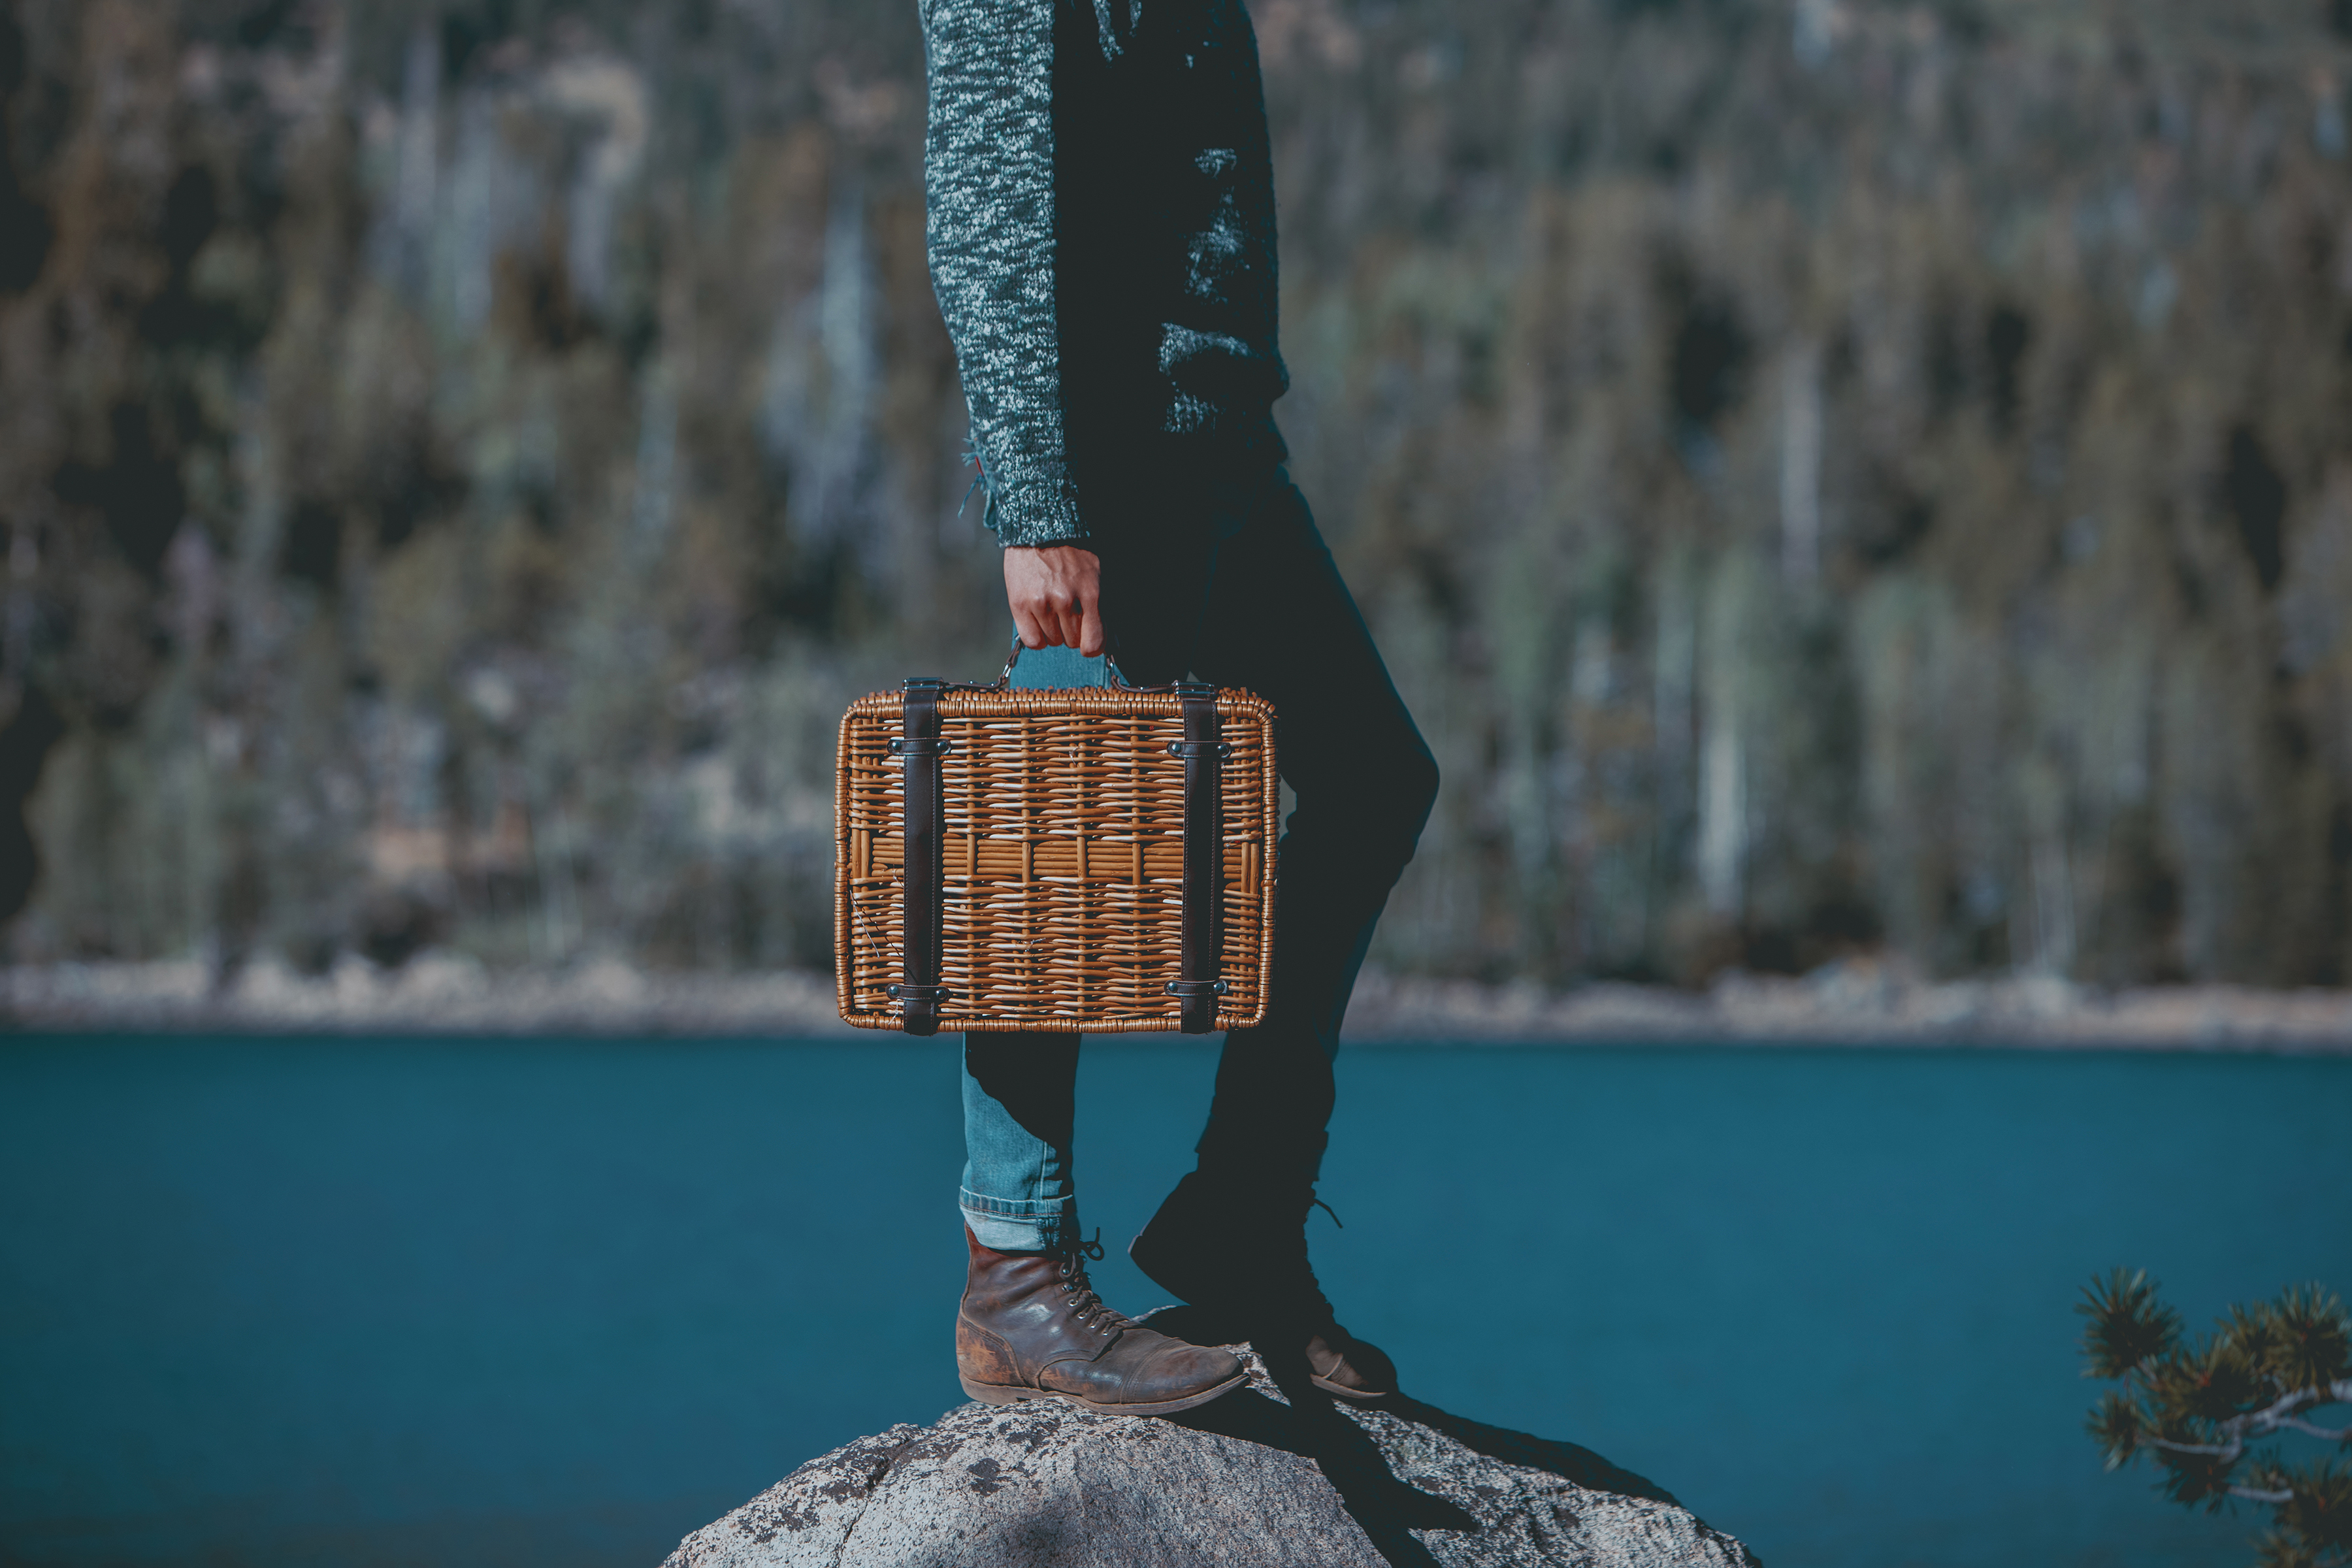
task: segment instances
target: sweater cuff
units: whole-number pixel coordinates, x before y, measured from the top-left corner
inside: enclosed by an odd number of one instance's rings
[[[996,533],[1000,546],[1034,547],[1087,542],[1089,535],[1081,520],[1076,498],[1066,485],[1034,484],[1003,487],[991,493],[985,524]]]

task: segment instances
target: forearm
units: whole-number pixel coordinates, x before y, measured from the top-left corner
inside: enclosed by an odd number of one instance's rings
[[[1053,88],[1053,0],[930,0],[922,10],[928,64],[927,240],[934,288],[957,354],[971,425],[992,496],[989,521],[1003,545],[1048,545],[1086,538],[1064,445],[1062,371],[1055,298]]]

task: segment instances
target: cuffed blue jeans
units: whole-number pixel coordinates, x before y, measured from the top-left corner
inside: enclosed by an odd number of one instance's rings
[[[1134,493],[1118,510],[1128,531],[1090,542],[1103,561],[1103,609],[1122,671],[1135,684],[1159,684],[1185,675],[1259,693],[1276,708],[1277,766],[1297,800],[1277,849],[1277,905],[1268,1011],[1261,1026],[1225,1036],[1209,1118],[1195,1152],[1223,1191],[1303,1207],[1318,1172],[1335,1096],[1332,1067],[1348,1000],[1387,897],[1411,858],[1438,788],[1437,766],[1399,695],[1300,493],[1279,466],[1240,475],[1178,476],[1159,490]],[[967,1152],[960,1205],[978,1241],[1000,1251],[1059,1250],[1078,1240],[1072,1151],[1078,1035],[969,1032],[964,1037],[962,1087]],[[1055,647],[1024,654],[1014,670],[1016,687],[1103,684],[1102,665]]]

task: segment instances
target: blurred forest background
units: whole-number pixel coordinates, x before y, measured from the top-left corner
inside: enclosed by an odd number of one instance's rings
[[[1684,983],[1884,951],[1928,973],[2343,984],[2352,953],[2352,0],[1255,0],[1278,164],[1293,464],[1442,760],[1447,786],[1376,954],[1390,971],[1558,984],[1601,975]],[[966,496],[962,403],[922,257],[922,61],[914,0],[4,0],[0,23],[0,909],[11,957],[401,962],[430,947],[506,967],[616,957],[658,969],[829,968],[831,748],[844,702],[911,673],[992,674],[1006,634],[995,552]]]

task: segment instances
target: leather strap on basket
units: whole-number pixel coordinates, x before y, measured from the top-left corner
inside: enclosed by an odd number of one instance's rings
[[[936,1035],[947,989],[939,984],[942,895],[940,759],[950,747],[941,740],[938,700],[949,683],[934,679],[910,679],[903,684],[902,735],[890,745],[902,763],[903,902],[902,980],[887,993],[900,1003],[903,1030],[911,1036]]]
[[[1181,999],[1180,1030],[1187,1034],[1209,1033],[1214,1029],[1219,999],[1228,987],[1220,976],[1222,879],[1222,836],[1219,817],[1221,763],[1224,749],[1220,742],[1214,688],[1205,683],[1181,682],[1175,688],[1181,701],[1185,739],[1171,748],[1185,762],[1181,976],[1165,989]]]

